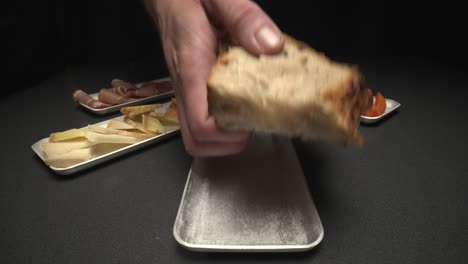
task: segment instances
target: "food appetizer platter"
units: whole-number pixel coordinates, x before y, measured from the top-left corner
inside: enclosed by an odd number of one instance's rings
[[[73,100],[85,109],[95,114],[101,115],[118,112],[122,107],[145,104],[153,102],[161,101],[174,96],[174,91],[169,78],[164,78],[148,81],[135,84],[130,82],[118,79],[111,80],[110,88],[103,88],[98,91],[100,92],[89,94],[82,90],[75,90],[73,93]]]
[[[401,105],[400,103],[394,100],[386,98],[381,94],[383,93],[378,92],[374,95],[371,89],[368,89],[369,99],[370,97],[369,106],[367,111],[361,115],[360,122],[366,124],[371,124],[376,123],[384,118],[394,111],[398,109]]]
[[[117,157],[131,152],[169,137],[177,134],[180,130],[176,107],[176,102],[174,98],[172,101],[161,104],[150,104],[146,105],[125,107],[120,110],[124,114],[118,117],[84,127],[80,128],[74,128],[64,131],[55,132],[51,133],[49,137],[41,139],[32,145],[32,149],[45,164],[56,173],[62,175],[69,175],[83,170]]]

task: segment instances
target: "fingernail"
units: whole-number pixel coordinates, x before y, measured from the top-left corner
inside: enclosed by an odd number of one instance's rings
[[[257,41],[260,45],[261,46],[265,48],[274,48],[278,47],[281,43],[281,38],[278,32],[275,30],[270,26],[265,26],[256,32],[256,39]]]

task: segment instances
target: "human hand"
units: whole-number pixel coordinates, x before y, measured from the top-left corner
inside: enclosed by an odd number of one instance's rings
[[[263,12],[259,6],[250,0],[146,0],[147,8],[152,15],[159,29],[165,58],[175,89],[182,136],[186,151],[193,156],[219,156],[233,154],[240,152],[245,148],[250,137],[250,132],[242,131],[227,131],[217,127],[215,121],[208,113],[207,90],[207,81],[217,57],[216,51],[219,38],[226,33],[246,49],[255,54],[270,54],[280,52],[284,46],[280,31],[267,15]]]

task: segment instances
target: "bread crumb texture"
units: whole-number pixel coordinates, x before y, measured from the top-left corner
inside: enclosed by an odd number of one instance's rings
[[[338,142],[351,140],[361,145],[362,139],[358,131],[360,116],[365,109],[367,98],[362,76],[357,67],[332,61],[306,44],[284,34],[285,42],[284,50],[278,54],[256,56],[237,46],[230,47],[224,52],[220,54],[208,80],[208,93],[209,111],[220,127],[233,130],[252,130],[280,134],[305,140],[322,140]]]

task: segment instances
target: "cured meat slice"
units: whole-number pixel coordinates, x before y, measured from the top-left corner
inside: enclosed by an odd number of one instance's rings
[[[129,102],[135,100],[133,99],[119,94],[115,92],[114,93],[114,88],[102,88],[99,92],[99,93],[98,97],[99,101],[112,105],[120,104]]]
[[[152,81],[143,83],[140,88],[136,89],[128,89],[126,94],[130,97],[147,97],[166,93],[174,90],[171,83],[168,79],[167,81]]]
[[[157,81],[147,82],[142,85],[142,87],[144,87],[150,85],[155,86],[158,90],[160,94],[168,92],[173,91],[173,89],[172,82],[169,80],[165,80],[163,81]]]
[[[100,109],[105,108],[111,106],[110,104],[107,104],[97,100],[92,97],[85,92],[81,90],[75,90],[73,93],[73,99],[83,104],[93,108]]]
[[[125,89],[125,90],[131,88],[137,88],[135,84],[118,79],[115,79],[111,81],[111,83],[112,87],[116,88],[120,88],[118,87]]]
[[[128,89],[127,92],[127,96],[132,97],[141,98],[153,96],[159,94],[159,91],[156,86],[146,86],[136,89]]]
[[[135,87],[130,87],[128,88],[120,86],[117,87],[110,88],[108,88],[113,90],[113,92],[125,97],[132,97],[128,94],[131,94],[133,90],[139,89]]]

